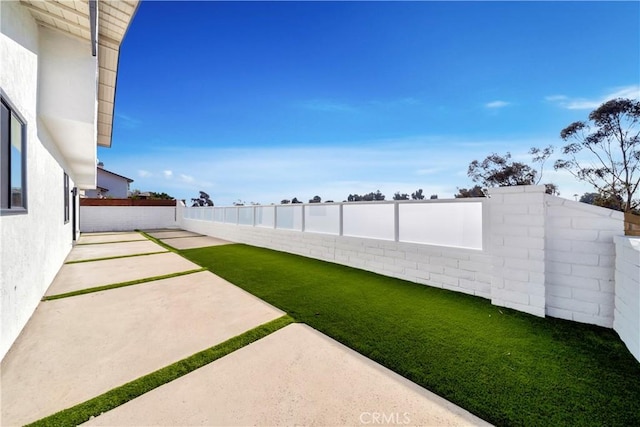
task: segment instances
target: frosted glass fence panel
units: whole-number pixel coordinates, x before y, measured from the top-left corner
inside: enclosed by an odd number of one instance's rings
[[[275,206],[265,207],[261,206],[256,207],[255,216],[256,216],[255,223],[256,226],[261,227],[273,228],[274,226],[275,210]]]
[[[205,209],[203,208],[190,208],[189,210],[188,208],[190,218],[193,219],[199,220],[203,220],[204,218],[204,213]]]
[[[340,209],[339,205],[307,205],[305,208],[305,231],[338,235],[340,231]]]
[[[227,207],[223,209],[225,209],[224,220],[225,223],[230,223],[237,224],[238,218],[238,212],[237,208],[233,207]]]
[[[407,242],[477,249],[482,249],[482,202],[472,202],[468,203],[449,203],[399,204],[399,241]]]
[[[277,228],[282,229],[286,229],[302,231],[302,206],[276,206],[277,211],[276,215],[277,221]]]
[[[394,221],[394,204],[389,203],[381,204],[347,204],[343,205],[343,235],[348,236],[369,238],[376,239],[391,240],[395,240]]]
[[[253,225],[253,221],[254,209],[253,207],[240,207],[239,210],[239,219],[238,223],[244,225]]]
[[[224,208],[220,207],[222,208],[214,208],[214,215],[213,220],[216,222],[224,222]]]

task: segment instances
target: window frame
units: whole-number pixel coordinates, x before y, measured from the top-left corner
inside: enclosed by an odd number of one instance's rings
[[[0,87],[0,102],[3,107],[7,109],[8,113],[7,123],[2,122],[2,132],[6,132],[6,135],[0,135],[0,180],[2,187],[0,190],[0,216],[22,214],[28,213],[27,180],[27,122],[3,90]],[[20,125],[21,130],[20,134],[21,154],[20,164],[21,168],[21,174],[22,206],[11,206],[12,197],[11,194],[11,133],[11,120],[12,116],[16,119]]]

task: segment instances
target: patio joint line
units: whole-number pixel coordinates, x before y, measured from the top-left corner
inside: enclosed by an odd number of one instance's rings
[[[145,241],[145,239],[136,239],[134,240],[124,240],[118,241],[104,242],[84,243],[77,243],[76,246],[80,246],[97,245],[107,244],[118,243],[127,243],[132,242]]]
[[[55,426],[76,426],[117,407],[150,391],[185,375],[279,330],[297,321],[288,315],[284,315],[211,347],[158,370],[117,387],[91,399],[43,418],[27,425],[28,427]]]
[[[41,299],[41,301],[48,301],[92,293],[113,289],[130,286],[147,283],[160,280],[183,276],[200,272],[209,271],[205,268],[200,268],[186,271],[167,274],[117,283],[104,285],[58,294],[46,296]]]
[[[108,260],[112,259],[127,258],[141,256],[152,255],[164,253],[169,252],[165,250],[166,251],[160,251],[144,253],[137,254],[121,255],[106,257],[87,259],[68,261],[63,264],[74,264],[87,262],[100,261]]]
[[[179,250],[165,243],[159,239],[152,236],[143,231],[138,231],[138,232],[149,240],[161,246],[169,251],[180,255]]]

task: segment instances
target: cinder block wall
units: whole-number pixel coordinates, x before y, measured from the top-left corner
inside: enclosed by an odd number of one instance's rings
[[[547,205],[546,267],[547,314],[554,317],[613,328],[615,252],[614,236],[624,235],[624,215],[620,212],[556,197],[548,196],[544,198]]]
[[[624,237],[624,218],[622,213],[545,194],[545,186],[519,186],[493,189],[485,203],[483,223],[486,237],[483,251],[339,236],[229,224],[183,218],[182,207],[178,208],[179,225],[185,229],[234,241],[309,256],[423,284],[466,293],[490,299],[494,305],[508,307],[542,317],[549,316],[613,328],[621,335],[636,357],[640,358],[640,260],[639,243]]]
[[[490,298],[491,258],[481,251],[440,247],[434,246],[304,232],[223,223],[182,218],[179,207],[180,226],[187,230],[235,242],[287,252],[358,268],[405,280],[461,292],[486,298]]]
[[[170,228],[177,226],[176,217],[176,206],[80,206],[80,232],[87,232],[116,231],[128,231],[139,229]]]
[[[491,189],[489,201],[489,225],[488,230],[490,243],[487,252],[491,254],[492,264],[491,299],[492,304],[511,308],[539,316],[545,316],[545,221],[544,186],[518,186]]]

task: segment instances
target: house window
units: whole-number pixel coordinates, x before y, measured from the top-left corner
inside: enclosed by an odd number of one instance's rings
[[[26,197],[26,128],[25,121],[2,92],[0,98],[1,103],[0,122],[0,132],[1,136],[0,151],[0,207],[3,214],[26,213],[27,202]]]
[[[70,214],[69,198],[70,193],[69,182],[69,177],[65,171],[64,176],[64,186],[63,184],[64,190],[64,222],[65,224],[69,222]]]

